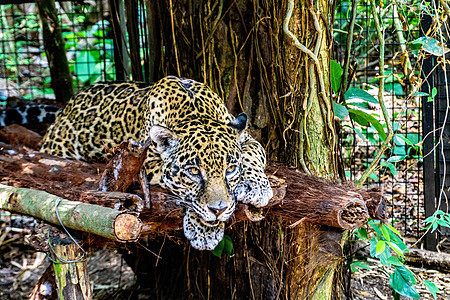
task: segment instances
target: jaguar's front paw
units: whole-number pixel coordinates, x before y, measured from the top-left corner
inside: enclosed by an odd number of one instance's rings
[[[238,202],[246,204],[250,204],[256,207],[263,207],[267,205],[269,201],[273,196],[273,192],[270,186],[270,183],[267,177],[264,173],[252,174],[244,173],[241,179],[241,181],[235,189],[234,193]]]
[[[183,221],[183,225],[184,233],[187,239],[190,240],[191,246],[199,250],[213,250],[219,243],[223,239],[225,223],[223,222],[218,222],[213,226],[204,223],[191,208],[186,209],[186,214]]]

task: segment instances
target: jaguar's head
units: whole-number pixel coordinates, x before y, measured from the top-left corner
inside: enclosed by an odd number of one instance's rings
[[[208,119],[202,119],[192,120],[181,126],[175,132],[161,126],[155,125],[150,128],[150,136],[162,158],[162,180],[166,186],[187,209],[184,221],[184,231],[192,246],[201,250],[209,250],[214,249],[223,237],[224,222],[228,220],[235,210],[236,202],[233,192],[240,180],[242,169],[242,152],[240,144],[241,136],[246,128],[247,118],[246,114],[242,114],[227,124]]]

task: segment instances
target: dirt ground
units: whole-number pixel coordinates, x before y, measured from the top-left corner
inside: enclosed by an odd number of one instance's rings
[[[0,219],[0,299],[5,300],[27,299],[34,286],[45,270],[50,263],[44,252],[37,252],[31,247],[25,244],[25,236],[31,233],[30,226],[33,226],[35,222],[32,218],[24,217],[10,217],[4,213]],[[88,253],[88,267],[91,285],[93,291],[94,299],[127,299],[127,295],[131,294],[135,282],[133,272],[126,264],[116,250],[107,248]]]
[[[4,212],[0,216],[0,299],[10,300],[26,299],[49,263],[45,253],[36,251],[25,243],[25,237],[36,224],[33,218],[18,216],[12,216]],[[88,268],[94,299],[148,299],[144,292],[136,291],[134,274],[115,249],[105,248],[89,253],[88,260]],[[372,270],[363,270],[353,274],[351,289],[353,293],[353,299],[393,299],[389,285],[389,275],[382,270],[380,265],[374,260],[369,259],[368,264],[372,266]],[[441,290],[438,294],[438,299],[450,299],[450,274],[443,273],[433,270],[409,267],[417,276],[417,281],[429,280],[435,283]],[[432,295],[427,292],[424,284],[419,284],[417,288],[423,299],[433,299]]]
[[[351,286],[352,288],[354,299],[377,300],[393,299],[392,292],[389,283],[389,275],[382,270],[380,263],[372,259],[368,259],[368,264],[373,268],[370,270],[361,270],[357,273],[353,273]],[[417,282],[421,282],[424,280],[428,280],[434,283],[440,290],[437,299],[450,299],[450,274],[446,273],[442,273],[438,271],[429,269],[419,268],[408,266],[408,267],[416,276]],[[416,286],[416,287],[422,299],[435,299],[428,291],[423,283]],[[401,299],[410,299],[406,297],[401,297]]]

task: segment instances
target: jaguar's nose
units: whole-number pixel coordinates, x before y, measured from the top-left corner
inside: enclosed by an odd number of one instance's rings
[[[227,208],[226,207],[222,208],[217,208],[209,207],[209,208],[216,216],[217,217],[221,215]]]
[[[220,216],[223,212],[225,212],[228,207],[228,205],[223,201],[218,201],[211,203],[207,204],[207,207],[213,212],[216,217]]]

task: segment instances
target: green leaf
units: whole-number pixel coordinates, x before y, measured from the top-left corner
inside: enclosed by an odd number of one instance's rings
[[[407,133],[406,136],[406,138],[410,141],[415,145],[419,143],[421,140],[421,135],[420,135],[417,133]]]
[[[411,94],[413,96],[429,96],[429,94],[424,92],[416,92]]]
[[[370,270],[372,268],[365,263],[361,261],[356,261],[351,263],[351,266],[358,267],[358,268]]]
[[[376,255],[376,246],[377,242],[376,238],[373,238],[369,240],[370,248],[370,255],[373,257],[377,256]]]
[[[431,37],[423,36],[411,42],[412,46],[413,45],[421,44],[423,51],[427,52],[433,55],[440,56],[450,51],[448,48],[443,45],[437,40],[436,39]]]
[[[346,105],[349,106],[354,106],[358,108],[365,109],[369,109],[368,103],[366,102],[346,102]]]
[[[339,104],[333,101],[333,107],[336,118],[337,116],[341,121],[349,115],[349,113],[347,109],[344,105]]]
[[[396,169],[395,165],[394,165],[391,163],[387,163],[386,165],[389,169],[394,177],[398,175],[397,169]]]
[[[397,229],[391,225],[390,224],[386,224],[387,227],[397,235],[399,236],[401,235]]]
[[[402,85],[399,83],[390,83],[385,85],[385,90],[397,96],[402,96],[406,93],[404,93]]]
[[[416,143],[415,143],[408,138],[407,138],[401,134],[396,134],[395,136],[396,138],[401,140],[407,144],[413,146],[415,146]]]
[[[79,53],[79,54],[76,58],[75,72],[77,75],[79,80],[80,80],[84,83],[88,81],[95,67],[96,61],[93,55],[90,51],[83,51]]]
[[[219,243],[214,250],[211,250],[212,254],[214,254],[216,256],[220,258],[223,252],[225,244],[224,239],[222,239]]]
[[[398,266],[403,266],[403,264],[397,257],[393,256],[392,256],[388,258],[387,261],[389,264],[388,266],[390,267],[391,265]]]
[[[371,173],[369,176],[369,178],[373,179],[374,181],[378,181],[379,180],[376,174],[375,173]]]
[[[439,292],[439,288],[437,288],[435,284],[429,281],[425,280],[423,282],[431,294],[432,294],[435,300],[437,298],[437,294],[435,293]]]
[[[330,78],[333,91],[337,93],[340,87],[342,74],[343,72],[342,67],[336,61],[332,60],[331,59],[330,68],[330,73],[331,71]]]
[[[373,116],[362,111],[361,110],[349,109],[348,111],[352,119],[356,122],[362,126],[367,126],[370,122],[377,131],[379,135],[383,140],[386,139],[386,134],[383,127],[379,121],[374,117]]]
[[[367,239],[368,237],[368,233],[366,229],[361,227],[362,228],[359,228],[358,232],[363,238]]]
[[[402,257],[404,257],[404,256],[403,252],[397,244],[393,242],[387,241],[387,243],[396,253]]]
[[[381,225],[382,229],[381,227],[383,237],[388,241],[390,241],[391,240],[389,232],[387,227],[383,224]]]
[[[376,247],[376,255],[380,254],[384,252],[386,247],[386,242],[381,240],[377,242]]]
[[[406,158],[406,156],[392,156],[388,158],[387,162],[397,162],[402,160]]]
[[[233,245],[231,237],[227,235],[224,235],[223,242],[224,240],[224,250],[226,254],[230,257],[232,256]]]
[[[349,101],[353,99],[361,99],[361,100],[376,104],[378,104],[379,103],[375,97],[371,95],[367,92],[361,89],[355,88],[349,88],[345,94],[345,97],[346,101]]]
[[[420,296],[414,286],[416,283],[414,276],[410,270],[403,266],[396,266],[394,273],[390,277],[390,285],[395,291],[401,295],[415,299],[419,299]]]
[[[431,97],[434,98],[436,97],[437,93],[437,89],[438,88],[434,87],[432,89]]]
[[[427,101],[430,102],[434,101],[434,99],[437,94],[437,88],[435,87],[433,87],[432,90],[430,97],[429,95]]]
[[[358,111],[360,110],[349,109],[348,111],[351,119],[357,123],[362,126],[369,126],[370,123],[369,122],[365,116],[362,116],[358,113],[354,113],[354,111]]]

